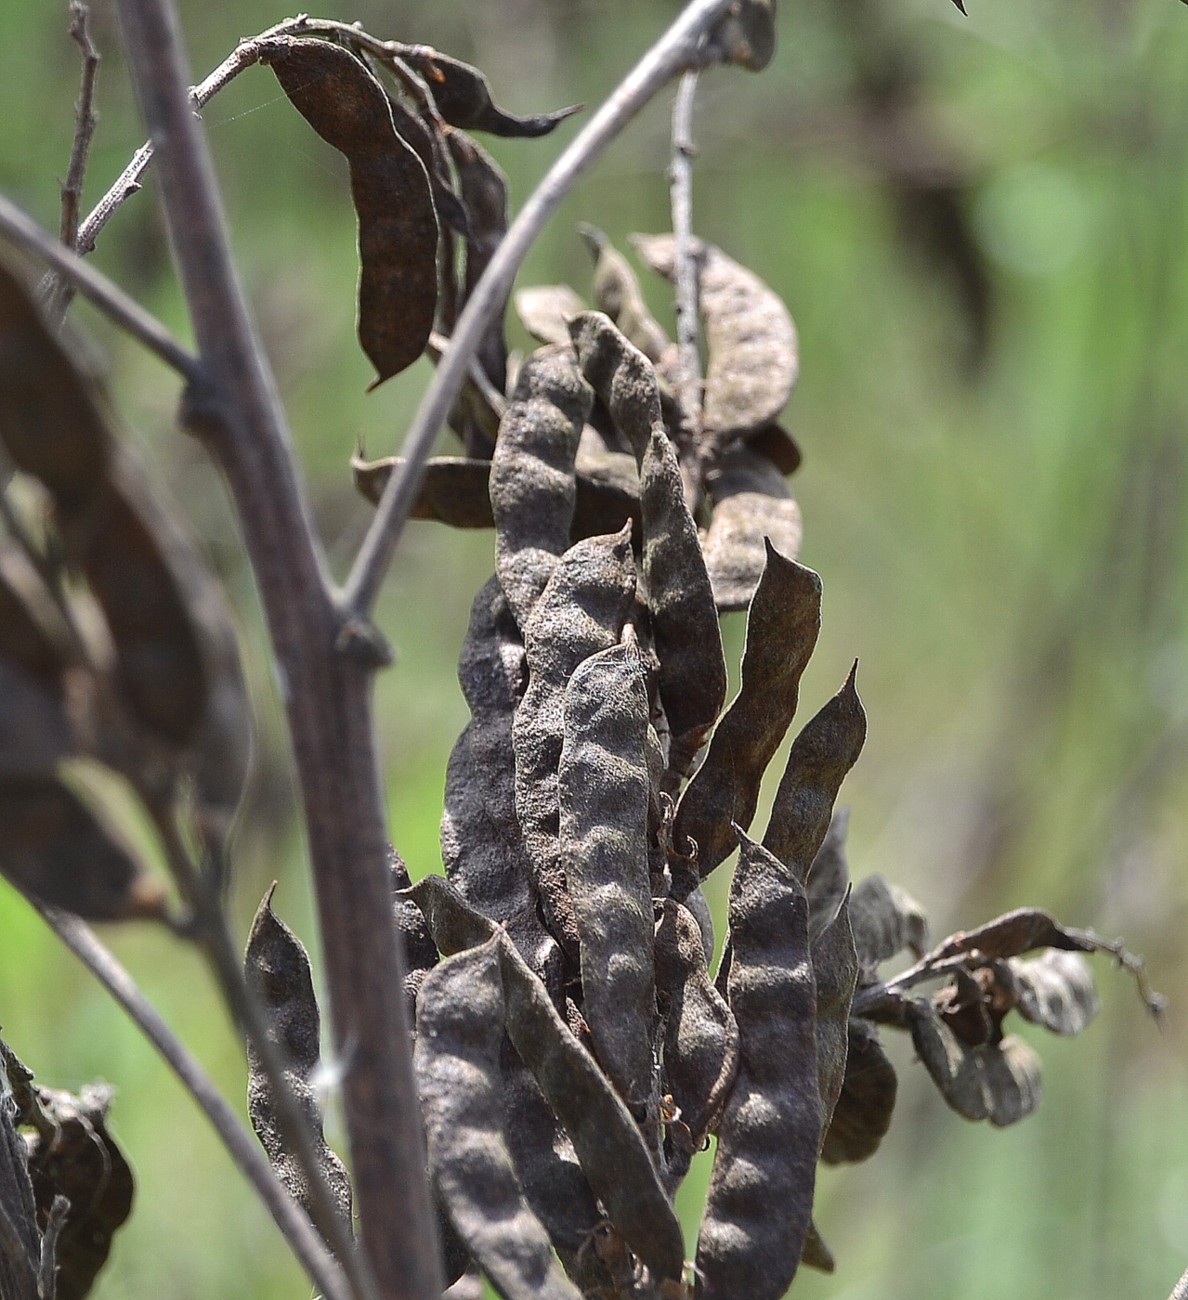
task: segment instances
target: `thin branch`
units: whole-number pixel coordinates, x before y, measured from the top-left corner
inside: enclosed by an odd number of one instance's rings
[[[452,342],[422,400],[402,448],[403,466],[391,475],[344,589],[346,607],[362,617],[372,609],[403,527],[418,493],[431,447],[465,379],[469,363],[494,316],[510,292],[516,273],[536,238],[574,184],[646,104],[677,74],[695,65],[700,39],[730,7],[731,0],[693,0],[629,73],[546,174],[512,224],[474,290],[454,329]]]
[[[351,1300],[352,1292],[345,1275],[302,1210],[279,1181],[254,1135],[250,1134],[201,1066],[149,1001],[130,974],[84,922],[66,913],[31,899],[32,904],[65,945],[118,1002],[178,1078],[215,1129],[234,1162],[254,1188],[311,1280],[329,1300]]]
[[[49,264],[60,277],[73,285],[117,325],[192,383],[201,386],[204,375],[199,361],[182,347],[165,326],[110,280],[60,243],[47,231],[5,197],[0,196],[0,235]]]
[[[674,240],[674,268],[678,357],[676,384],[682,445],[696,447],[702,416],[701,365],[698,347],[698,270],[693,245],[692,212],[693,162],[697,152],[691,128],[699,73],[694,69],[683,73],[675,100],[672,119],[671,205]]]

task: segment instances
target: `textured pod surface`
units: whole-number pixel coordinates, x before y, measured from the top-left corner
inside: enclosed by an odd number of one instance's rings
[[[855,887],[850,900],[850,911],[859,960],[864,971],[873,971],[882,963],[909,949],[918,959],[927,947],[928,937],[927,919],[920,905],[899,887],[889,883],[877,874],[864,879]]]
[[[877,1027],[864,1019],[852,1018],[848,1026],[848,1046],[844,1078],[822,1145],[821,1159],[830,1164],[862,1162],[873,1155],[889,1129],[897,1094],[897,1075],[880,1042]]]
[[[849,914],[848,899],[844,899],[837,913],[819,936],[810,939],[810,952],[817,993],[817,1008],[815,1028],[819,1087],[821,1097],[823,1137],[829,1126],[845,1079],[848,1051],[850,1010],[858,975],[858,959]]]
[[[313,988],[308,958],[302,943],[271,909],[272,888],[260,903],[250,932],[245,955],[245,972],[249,987],[263,1011],[269,1037],[275,1042],[286,1062],[285,1078],[309,1125],[317,1161],[343,1220],[350,1225],[352,1197],[350,1180],[343,1163],[324,1141],[319,1099],[311,1080],[320,1063],[320,1015]],[[276,1173],[292,1195],[312,1217],[314,1203],[305,1172],[289,1148],[279,1122],[271,1084],[249,1042],[248,1114],[253,1127]]]
[[[624,256],[611,243],[602,231],[591,225],[583,223],[578,226],[578,232],[586,244],[594,260],[592,292],[595,308],[609,317],[628,340],[654,363],[659,362],[672,345],[666,333],[649,311],[634,272]]]
[[[653,1074],[652,1029],[655,1016],[652,900],[649,877],[647,831],[650,785],[645,752],[649,705],[641,656],[635,646],[617,645],[588,658],[576,669],[564,693],[564,740],[559,769],[561,859],[579,933],[583,1008],[599,1062],[636,1119],[652,1130],[658,1118]]]
[[[363,350],[377,370],[376,384],[405,369],[422,354],[433,324],[437,300],[437,217],[428,176],[419,156],[396,131],[387,94],[362,61],[340,46],[319,40],[275,37],[263,44],[262,60],[270,65],[291,103],[325,141],[344,154],[349,165],[352,197],[357,215],[360,264],[358,337]]]
[[[706,433],[716,445],[723,446],[731,437],[749,432],[776,419],[788,401],[798,373],[798,342],[792,319],[779,297],[758,277],[711,244],[695,241],[700,309],[707,343],[703,417]],[[675,240],[671,234],[632,237],[632,242],[646,263],[671,280],[675,273]]]
[[[737,843],[730,823],[748,828],[755,812],[761,778],[795,714],[800,678],[815,645],[820,625],[821,584],[816,573],[782,556],[768,544],[766,568],[749,610],[739,693],[715,729],[705,758],[677,805],[675,841],[681,852],[690,852],[690,841],[697,844],[697,868],[702,878],[722,861]],[[683,894],[697,883],[690,868],[680,883]],[[674,894],[678,891],[674,871]]]
[[[578,937],[561,865],[557,776],[564,733],[564,689],[574,671],[587,657],[618,643],[635,591],[635,570],[628,527],[617,534],[587,539],[575,544],[561,557],[525,628],[525,649],[529,670],[529,684],[514,718],[515,804],[534,879],[548,925],[573,958],[577,957]]]
[[[503,1039],[504,1001],[499,955],[499,937],[477,948],[451,956],[426,976],[419,994],[415,1067],[425,1125],[431,1173],[436,1190],[467,1249],[506,1300],[578,1300],[580,1293],[567,1281],[551,1249],[548,1234],[530,1208],[518,1180],[503,1132],[503,1112],[500,1097],[500,1050]]]
[[[814,1029],[816,990],[809,950],[807,897],[798,879],[763,847],[744,836],[730,895],[729,912],[732,957],[728,980],[728,999],[740,1032],[740,1068],[719,1123],[719,1139],[697,1251],[697,1295],[705,1300],[779,1300],[795,1277],[809,1228],[822,1119]]]
[[[660,396],[655,372],[649,359],[623,336],[607,315],[601,312],[585,312],[569,321],[569,330],[583,376],[596,392],[617,427],[626,437],[638,463],[642,464],[654,428],[662,427]]]
[[[7,1223],[0,1254],[0,1294],[7,1300],[40,1300],[37,1278],[41,1252],[41,1234],[38,1230],[32,1185],[28,1174],[26,1146],[16,1128],[16,1107],[7,1088],[7,1080],[0,1080],[6,1086],[0,1087],[0,1211]]]
[[[521,367],[511,402],[502,420],[491,466],[490,497],[496,528],[496,563],[499,580],[522,630],[561,555],[568,548],[576,495],[574,463],[583,425],[589,413],[592,396],[577,367],[572,348],[561,346],[538,349]]]

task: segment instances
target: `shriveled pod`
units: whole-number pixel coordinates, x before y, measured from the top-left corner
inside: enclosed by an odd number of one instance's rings
[[[795,874],[740,831],[741,851],[730,893],[729,919],[732,954],[726,994],[740,1034],[740,1068],[718,1125],[718,1144],[696,1255],[697,1295],[702,1300],[780,1300],[797,1273],[809,1227],[822,1122],[815,1031],[817,993],[810,955],[807,896]]]
[[[583,222],[577,227],[594,260],[593,291],[594,306],[609,317],[628,340],[654,363],[660,362],[673,346],[666,333],[649,311],[634,272],[627,260],[612,244],[602,230]]]
[[[822,1145],[821,1159],[830,1164],[862,1162],[873,1155],[889,1128],[897,1095],[897,1077],[894,1067],[881,1046],[877,1026],[865,1019],[854,1017],[849,1020],[845,1074]]]
[[[569,343],[568,320],[586,310],[586,304],[578,293],[567,284],[530,286],[516,290],[513,300],[516,312],[526,331],[541,344]]]
[[[377,370],[377,384],[407,368],[422,354],[433,326],[437,300],[438,222],[429,178],[420,157],[395,129],[390,102],[380,83],[361,60],[341,46],[320,40],[277,36],[261,43],[261,60],[271,66],[285,94],[314,130],[347,158],[358,225],[360,276],[358,295],[358,330],[360,345]]]

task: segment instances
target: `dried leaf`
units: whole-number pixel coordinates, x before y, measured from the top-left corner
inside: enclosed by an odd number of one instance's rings
[[[848,1025],[848,1046],[844,1079],[822,1146],[821,1159],[829,1164],[862,1162],[873,1155],[889,1128],[897,1095],[897,1078],[894,1068],[882,1048],[876,1026],[867,1020],[853,1017]]]
[[[564,738],[558,776],[561,858],[579,935],[583,1008],[599,1063],[648,1138],[657,1140],[658,1106],[653,1071],[652,1030],[655,1013],[652,900],[648,863],[647,825],[650,788],[645,749],[650,707],[639,649],[617,644],[586,659],[574,672],[564,692]]]
[[[160,881],[146,870],[105,822],[56,777],[43,775],[0,777],[0,871],[13,885],[45,902],[88,920],[162,919],[166,912],[166,893]]]
[[[586,305],[579,294],[567,284],[528,287],[517,290],[514,295],[514,307],[526,331],[541,344],[565,344],[570,342],[568,323],[570,319],[586,310]]]
[[[850,914],[860,962],[864,971],[873,972],[877,966],[908,948],[918,960],[926,949],[928,940],[927,918],[921,906],[898,886],[888,883],[879,874],[865,878],[854,888],[850,902]]]
[[[550,1300],[578,1300],[580,1294],[566,1279],[552,1251],[546,1231],[529,1206],[517,1178],[504,1133],[500,1089],[500,1050],[503,1040],[504,1002],[499,953],[501,940],[497,935],[484,945],[449,957],[425,977],[418,1002],[415,1066],[434,1185],[467,1249],[503,1296],[513,1300],[546,1297]]]
[[[275,884],[266,894],[254,918],[245,953],[245,972],[249,987],[264,1013],[268,1034],[286,1060],[285,1079],[303,1113],[310,1130],[319,1167],[342,1218],[350,1226],[352,1200],[350,1179],[342,1162],[324,1141],[319,1097],[311,1081],[320,1064],[320,1014],[313,988],[308,957],[302,944],[274,912],[271,905]],[[248,1111],[252,1126],[276,1174],[297,1202],[313,1217],[313,1200],[304,1170],[290,1149],[279,1121],[271,1085],[249,1041]]]
[[[727,984],[729,1004],[739,1026],[741,1059],[738,1074],[719,1123],[719,1138],[696,1256],[699,1300],[779,1300],[794,1280],[809,1229],[822,1119],[814,1029],[816,990],[809,950],[807,897],[798,879],[766,850],[737,830],[742,847],[730,893],[729,912],[732,958]]]
[[[1030,1115],[1038,1105],[1042,1094],[1039,1056],[1022,1040],[1011,1036],[998,1042],[971,1046],[963,1043],[933,1008],[926,1003],[914,1003],[911,1012],[911,1032],[916,1051],[949,1106],[969,1120],[988,1119],[995,1127],[1004,1127]]]
[[[372,387],[411,365],[422,353],[432,329],[436,307],[438,223],[428,176],[420,158],[396,131],[387,94],[363,62],[341,46],[314,39],[274,37],[262,43],[261,60],[271,66],[285,94],[314,130],[347,158],[358,225],[360,264],[358,335],[361,347],[378,372]]]
[[[572,348],[557,346],[538,349],[521,367],[511,401],[502,420],[491,466],[490,491],[496,527],[496,565],[501,585],[522,631],[561,554],[568,548],[576,493],[574,462],[583,425],[589,413],[592,395],[579,373]]]
[[[1024,1018],[1061,1035],[1074,1035],[1081,1032],[1095,1016],[1100,1006],[1092,974],[1086,961],[1076,953],[1050,949],[1033,959],[1010,959],[1008,964],[1017,987],[1018,1010]]]
[[[746,829],[754,816],[761,778],[796,710],[800,677],[816,643],[820,622],[820,579],[816,573],[785,558],[769,545],[765,570],[750,607],[740,692],[714,731],[706,757],[679,801],[674,831],[675,842],[682,852],[690,853],[695,842],[699,875],[702,879],[728,855],[735,843],[731,822]],[[678,882],[685,894],[697,881],[691,878]],[[674,895],[679,891],[674,870]]]
[[[658,363],[673,346],[668,336],[649,311],[634,272],[624,256],[613,246],[602,231],[591,225],[583,223],[578,226],[578,232],[588,247],[594,260],[593,289],[594,307],[608,316],[630,343],[654,363]]]
[[[802,529],[800,510],[776,467],[750,444],[740,442],[727,449],[707,476],[706,486],[714,511],[702,544],[717,608],[723,613],[747,608],[752,598],[764,569],[767,543],[790,559],[799,553]]]
[[[549,133],[562,121],[580,110],[580,106],[569,107],[546,114],[522,117],[504,111],[493,103],[487,81],[477,68],[445,55],[426,45],[401,47],[401,58],[421,75],[429,87],[441,117],[453,126],[506,137],[537,137]]]
[[[756,72],[761,71],[768,65],[775,52],[775,25],[776,19],[775,0],[737,0],[710,32],[709,41],[722,61]]]
[[[697,261],[699,305],[705,332],[707,349],[703,417],[705,434],[713,446],[723,448],[732,437],[743,435],[776,420],[787,403],[798,374],[798,345],[794,324],[782,301],[762,280],[711,244],[694,240],[694,255]],[[632,237],[632,242],[645,262],[671,281],[675,274],[675,238],[670,234]]]
[[[971,930],[958,932],[948,938],[930,955],[937,960],[975,951],[988,958],[1010,958],[1044,947],[1083,952],[1115,951],[1118,946],[1102,940],[1091,932],[1062,926],[1050,913],[1038,908],[1019,908]]]

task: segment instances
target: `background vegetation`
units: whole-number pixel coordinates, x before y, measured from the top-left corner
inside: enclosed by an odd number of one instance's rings
[[[1188,751],[1188,255],[1188,11],[1169,0],[974,0],[967,20],[942,0],[784,0],[778,59],[761,78],[721,73],[702,81],[694,224],[784,295],[801,329],[802,378],[788,415],[806,460],[793,482],[807,524],[802,555],[825,579],[824,630],[802,694],[806,715],[833,692],[856,654],[871,738],[842,795],[851,806],[851,870],[900,880],[928,907],[938,935],[1019,903],[1037,903],[1143,950],[1172,1007],[1161,1035],[1142,1014],[1129,981],[1098,965],[1105,1009],[1082,1041],[1043,1043],[1047,1095],[1037,1117],[999,1134],[953,1117],[910,1061],[910,1043],[892,1042],[903,1081],[893,1133],[871,1164],[822,1176],[819,1223],[840,1264],[834,1279],[803,1275],[797,1295],[862,1300],[1165,1296],[1188,1261],[1188,1091],[1183,1003]],[[340,165],[259,71],[239,80],[206,111],[245,277],[288,403],[324,538],[341,571],[367,515],[346,470],[356,439],[378,456],[395,449],[426,375],[421,365],[367,397],[368,367],[353,341],[354,225]],[[96,1293],[100,1297],[296,1296],[306,1287],[271,1227],[172,1078],[17,896],[0,885],[0,1018],[6,1038],[46,1082],[72,1087],[100,1075],[119,1085],[113,1124],[137,1169],[139,1203]],[[128,425],[224,573],[240,611],[262,725],[259,769],[239,835],[235,906],[243,927],[271,878],[286,919],[311,937],[303,860],[257,611],[220,484],[173,422],[177,382],[81,307]],[[436,838],[445,760],[467,714],[452,672],[472,592],[491,569],[491,535],[457,536],[423,523],[407,533],[380,617],[401,658],[381,682],[393,835],[416,875],[440,866]],[[601,98],[677,6],[672,0],[332,1],[319,12],[480,62],[509,109],[532,111]],[[12,0],[0,7],[0,189],[55,228],[79,72],[62,5]],[[591,219],[615,237],[668,224],[666,109],[656,104],[579,190],[536,249],[524,282],[588,283],[588,259],[572,227]],[[232,1095],[243,1092],[242,1056],[196,959],[165,935],[132,928],[107,936]],[[102,238],[96,260],[184,334],[186,328],[151,192],[131,201]],[[87,197],[95,200],[141,140],[108,3],[94,0],[92,29],[105,57]],[[197,77],[220,60],[238,38],[286,16],[260,0],[182,5]],[[521,198],[574,128],[564,123],[553,140],[492,143]]]

